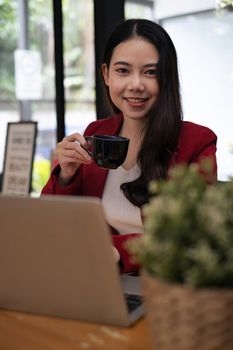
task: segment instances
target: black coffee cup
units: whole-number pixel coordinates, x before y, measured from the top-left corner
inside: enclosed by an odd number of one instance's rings
[[[124,161],[126,157],[129,143],[129,139],[124,137],[113,135],[95,135],[91,136],[85,136],[86,140],[91,144],[91,149],[89,153],[93,158],[96,164],[101,167],[111,169],[115,169],[121,165]]]

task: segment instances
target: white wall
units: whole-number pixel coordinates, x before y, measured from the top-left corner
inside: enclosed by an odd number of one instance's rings
[[[155,4],[154,8],[155,12],[155,18],[157,19],[161,19],[167,17],[179,15],[194,12],[205,11],[203,10],[213,9],[215,6],[215,0],[155,0]]]

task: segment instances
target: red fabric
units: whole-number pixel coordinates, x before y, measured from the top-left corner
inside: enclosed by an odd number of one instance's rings
[[[172,167],[178,164],[188,164],[195,163],[200,164],[200,161],[204,158],[211,158],[213,162],[213,178],[207,178],[207,181],[212,181],[217,178],[216,148],[217,136],[208,128],[191,122],[183,121],[177,149],[172,156],[170,166]],[[54,168],[48,181],[42,191],[42,194],[53,194],[95,196],[101,199],[108,171],[109,170],[98,167],[94,162],[89,165],[81,165],[70,184],[64,187],[60,187],[58,181],[58,176],[60,169],[58,165]],[[99,120],[92,123],[88,126],[84,134],[88,136],[96,134],[102,134],[117,135],[119,132],[122,124],[123,118],[121,114],[108,118]],[[122,235],[113,234],[113,243],[119,252],[124,266],[122,272],[136,271],[139,267],[132,262],[124,244],[127,239],[133,238],[136,234],[132,234]]]

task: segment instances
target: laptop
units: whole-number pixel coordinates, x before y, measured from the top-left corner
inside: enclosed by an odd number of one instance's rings
[[[0,194],[0,308],[8,309],[80,320],[118,326],[129,326],[143,315],[144,309],[141,299],[140,276],[120,275],[118,266],[114,260],[110,230],[105,220],[100,200],[92,197],[58,196],[43,196],[39,198],[6,196]]]

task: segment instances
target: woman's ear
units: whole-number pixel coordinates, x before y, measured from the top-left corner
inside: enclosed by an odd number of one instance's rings
[[[109,71],[106,63],[103,63],[101,69],[102,67],[102,72],[103,78],[105,82],[105,83],[108,87],[109,83]]]

